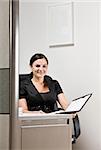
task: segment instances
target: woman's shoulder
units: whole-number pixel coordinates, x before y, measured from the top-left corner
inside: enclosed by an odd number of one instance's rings
[[[58,81],[57,80],[52,78],[51,76],[47,75],[46,74],[45,79],[46,81],[52,83],[58,83]]]
[[[47,84],[51,87],[50,88],[54,90],[55,89],[57,93],[58,94],[63,93],[63,91],[58,81],[59,80],[52,79],[52,77],[48,76],[45,77],[46,79]]]

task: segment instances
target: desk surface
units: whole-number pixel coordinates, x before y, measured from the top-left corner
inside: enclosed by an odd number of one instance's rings
[[[37,114],[27,113],[23,113],[19,115],[19,120],[38,120],[51,119],[68,119],[72,118],[72,115],[68,114],[56,114],[52,113],[44,114]]]

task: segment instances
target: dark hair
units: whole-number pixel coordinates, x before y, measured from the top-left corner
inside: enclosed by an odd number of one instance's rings
[[[43,57],[46,61],[48,65],[48,60],[46,56],[45,55],[40,53],[37,53],[33,55],[30,60],[30,66],[32,66],[33,62],[37,60],[38,59],[43,59]]]

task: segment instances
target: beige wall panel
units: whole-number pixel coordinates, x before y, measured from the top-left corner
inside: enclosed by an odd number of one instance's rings
[[[0,68],[8,68],[9,66],[9,0],[0,0]]]
[[[1,114],[5,114],[9,113],[9,69],[0,69],[0,112]]]
[[[0,150],[9,150],[9,115],[0,115]]]

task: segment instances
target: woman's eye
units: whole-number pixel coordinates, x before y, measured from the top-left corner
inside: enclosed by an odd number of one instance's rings
[[[36,65],[37,68],[40,68],[42,66],[40,65]],[[46,68],[46,65],[42,65],[43,68]]]
[[[41,67],[39,66],[41,65],[36,65],[37,68]]]
[[[43,68],[46,68],[46,65],[43,65]]]

